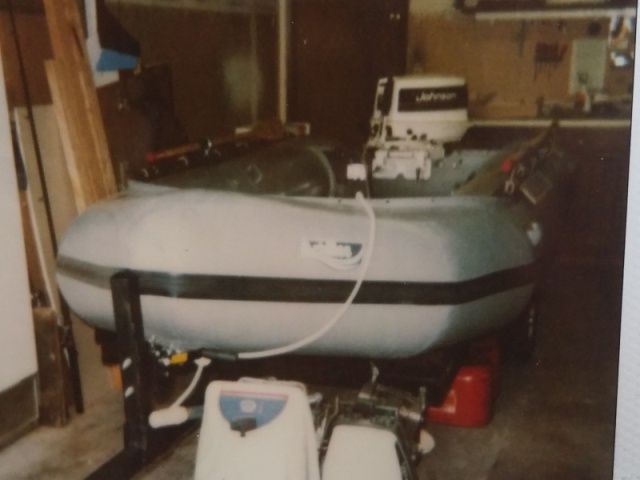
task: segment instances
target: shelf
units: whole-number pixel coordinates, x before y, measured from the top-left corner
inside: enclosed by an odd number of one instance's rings
[[[492,21],[499,20],[524,20],[549,19],[609,18],[619,16],[636,16],[637,9],[634,4],[628,4],[608,2],[558,2],[539,0],[510,1],[492,0],[458,0],[455,8],[464,13],[474,15],[476,19]]]

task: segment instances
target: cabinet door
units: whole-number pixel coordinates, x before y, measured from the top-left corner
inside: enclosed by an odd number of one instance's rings
[[[406,60],[408,0],[293,0],[291,4],[291,38],[289,98],[288,115],[291,120],[311,122],[312,132],[358,147],[365,141],[368,133],[368,123],[372,112],[377,78],[384,76],[404,73]]]

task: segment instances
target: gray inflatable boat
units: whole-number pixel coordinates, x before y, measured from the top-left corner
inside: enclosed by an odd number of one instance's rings
[[[163,175],[161,164],[141,172],[146,181],[131,181],[127,193],[94,206],[75,219],[60,245],[57,272],[60,289],[72,309],[87,322],[101,329],[115,329],[109,280],[117,271],[133,272],[144,287],[141,303],[147,337],[167,348],[178,350],[207,349],[249,359],[289,352],[369,358],[403,358],[476,337],[507,324],[528,306],[534,289],[537,253],[542,235],[540,211],[565,168],[565,158],[548,143],[547,135],[501,150],[460,150],[428,162],[429,173],[405,167],[415,160],[400,151],[394,175],[376,159],[353,156],[335,144],[306,137],[279,141],[227,160],[207,149],[192,168],[176,165],[188,162],[185,156]]]

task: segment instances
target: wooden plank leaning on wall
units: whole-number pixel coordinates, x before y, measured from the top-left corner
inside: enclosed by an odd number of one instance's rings
[[[117,186],[97,95],[84,38],[85,38],[77,0],[44,0],[45,12],[53,55],[53,59],[45,61],[45,67],[52,98],[66,164],[77,212],[81,213],[92,204],[117,194]],[[93,371],[92,360],[84,357],[85,365],[71,369],[82,377],[83,388],[89,372]],[[74,329],[86,339],[89,329],[73,319]],[[72,322],[70,312],[63,312],[65,326],[69,329]],[[76,403],[83,402],[82,398],[77,398]],[[83,350],[80,344],[77,350]]]
[[[56,121],[51,111],[52,122],[43,130],[34,126],[36,122],[43,126],[33,106],[49,102],[50,98],[42,65],[43,59],[50,56],[49,39],[34,38],[33,32],[40,31],[46,26],[42,3],[39,11],[24,10],[26,5],[9,2],[0,13],[0,40],[3,66],[8,68],[1,87],[7,91],[11,122],[11,139],[13,146],[18,184],[31,299],[31,310],[37,357],[37,392],[34,397],[37,401],[36,415],[39,423],[51,426],[64,426],[69,420],[70,407],[80,411],[82,406],[81,398],[80,387],[73,389],[71,379],[71,351],[66,340],[72,338],[63,324],[54,277],[55,261],[55,238],[49,221],[50,205],[47,201],[44,174],[39,167],[50,170],[54,168],[67,175],[62,162],[58,168],[50,144],[52,138],[58,138]],[[69,185],[65,190],[71,197],[70,206],[76,211]],[[46,152],[44,162],[40,154],[41,150]]]
[[[67,221],[94,202],[115,193],[116,187],[101,116],[84,45],[77,0],[55,0],[46,4],[47,9],[41,18],[50,28],[49,40],[38,45],[46,48],[46,54],[28,56],[25,63],[20,48],[19,30],[42,26],[19,17],[10,9],[3,18],[3,35],[9,44],[16,44],[10,59],[14,66],[12,79],[14,90],[23,100],[16,105],[27,104],[27,111],[16,110],[16,123],[21,124],[20,146],[28,172],[28,189],[22,193],[24,226],[30,228],[32,244],[28,251],[32,261],[29,270],[32,292],[45,294],[34,298],[33,318],[37,337],[40,383],[40,422],[49,425],[64,425],[69,418],[67,409],[74,404],[78,413],[85,408],[79,382],[75,379],[77,371],[76,352],[68,309],[59,303],[54,277],[56,246]],[[44,130],[39,108],[31,109],[32,99],[45,104],[49,99],[30,95],[29,84],[39,77],[35,65],[50,55],[50,43],[55,57],[48,62],[50,88],[55,99],[55,122],[44,121]],[[51,151],[52,139],[58,140],[58,128],[61,133],[64,155],[56,155]],[[82,368],[82,386],[84,390],[86,377],[95,377],[95,369],[91,366]],[[63,187],[64,194],[52,186],[61,185],[56,174],[69,174],[68,182]],[[25,52],[32,51],[33,44],[28,42]],[[69,389],[69,374],[72,379],[73,389]],[[44,160],[38,153],[44,147]],[[74,320],[75,334],[79,323]],[[89,347],[93,345],[91,332]],[[83,366],[87,361],[86,357],[82,359]],[[64,365],[59,361],[68,358]],[[65,220],[60,222],[60,212]]]
[[[45,0],[44,3],[54,59],[46,62],[46,69],[57,117],[77,208],[79,213],[93,203],[111,196],[117,193],[117,187],[110,156],[102,118],[84,41],[84,33],[77,3],[73,0]]]
[[[25,170],[26,180],[21,196],[22,212],[32,297],[33,316],[38,358],[39,380],[39,410],[40,424],[52,426],[63,426],[69,421],[69,406],[79,407],[74,399],[67,360],[64,329],[58,312],[62,312],[56,285],[55,272],[55,245],[68,224],[76,214],[69,180],[63,168],[64,160],[56,122],[52,107],[48,105],[39,105],[32,108],[16,107],[13,116],[19,153]],[[37,138],[42,154],[43,180],[38,169],[38,156],[33,138]],[[50,208],[46,208],[44,180],[45,178]],[[50,231],[48,223],[49,212],[52,216],[54,232]],[[38,136],[33,135],[31,119]]]

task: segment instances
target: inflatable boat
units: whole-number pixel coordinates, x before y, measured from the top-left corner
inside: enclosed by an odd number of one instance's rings
[[[288,353],[374,358],[407,358],[438,347],[465,341],[507,324],[526,308],[534,291],[536,263],[541,235],[539,212],[563,169],[564,157],[544,137],[498,150],[462,150],[438,157],[416,157],[415,152],[397,151],[394,159],[354,155],[332,143],[307,137],[279,140],[228,156],[209,148],[195,162],[182,155],[173,163],[160,163],[141,172],[122,195],[89,208],[73,222],[60,245],[57,274],[60,290],[75,313],[96,328],[114,330],[110,277],[123,270],[139,277],[146,336],[166,348],[180,350],[204,349],[249,358]]]

